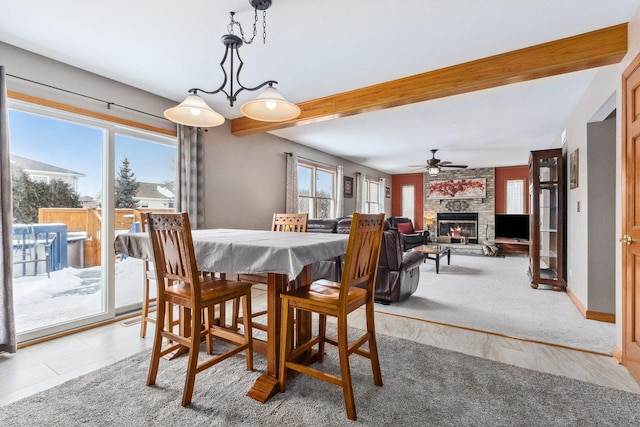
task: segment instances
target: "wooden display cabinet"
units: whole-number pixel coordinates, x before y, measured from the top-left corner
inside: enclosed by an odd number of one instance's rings
[[[532,288],[536,289],[541,285],[547,285],[552,286],[554,290],[559,291],[566,289],[566,283],[564,269],[565,262],[564,255],[565,176],[562,153],[562,149],[531,151],[529,163],[530,181],[529,189],[530,203],[530,228],[529,275]]]

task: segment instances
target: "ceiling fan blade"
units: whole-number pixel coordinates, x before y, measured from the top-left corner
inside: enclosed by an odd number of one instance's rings
[[[406,167],[413,167],[411,168],[415,167],[426,168],[427,166],[423,164],[424,165],[409,165]]]
[[[440,166],[442,167],[449,168],[466,168],[469,166],[465,165],[457,165],[451,164],[443,165],[441,162]]]
[[[438,163],[443,166],[446,165],[453,163],[449,161],[442,161]]]

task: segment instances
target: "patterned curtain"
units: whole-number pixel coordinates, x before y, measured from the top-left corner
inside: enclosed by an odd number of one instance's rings
[[[337,194],[336,201],[336,217],[339,218],[344,216],[344,199],[343,182],[343,178],[344,174],[342,165],[337,165],[337,184],[336,188]]]
[[[386,213],[385,209],[386,187],[386,179],[384,178],[379,178],[379,184],[378,201],[380,208],[379,214],[380,213]]]
[[[203,166],[204,162],[203,155],[203,132],[201,129],[189,126],[179,125],[178,134],[177,160],[178,180],[177,211],[181,212],[186,211],[189,215],[192,229],[204,228],[204,187],[203,183],[204,179]]]
[[[13,309],[12,258],[11,246],[12,232],[12,206],[10,160],[9,150],[8,117],[5,72],[4,66],[0,66],[0,230],[1,234],[0,245],[0,261],[2,273],[0,277],[0,352],[16,353],[15,321]]]
[[[366,196],[366,177],[363,173],[357,172],[356,175],[356,193],[355,191],[356,202],[355,211],[361,213],[365,212]]]
[[[294,153],[286,153],[287,157],[286,166],[286,198],[285,213],[298,213],[298,174],[297,176],[298,156]]]

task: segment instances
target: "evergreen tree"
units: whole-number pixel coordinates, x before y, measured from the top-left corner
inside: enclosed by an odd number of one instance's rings
[[[21,168],[16,168],[12,173],[12,184],[13,212],[14,222],[21,223],[38,223],[38,210],[45,207],[78,208],[82,207],[79,198],[79,194],[73,190],[70,185],[60,180],[54,180],[50,183],[38,181],[34,181]]]
[[[139,201],[135,198],[140,184],[135,180],[135,173],[131,171],[129,164],[128,158],[124,157],[122,164],[119,170],[118,176],[116,180],[115,190],[116,194],[116,208],[122,208],[133,209],[139,207]]]

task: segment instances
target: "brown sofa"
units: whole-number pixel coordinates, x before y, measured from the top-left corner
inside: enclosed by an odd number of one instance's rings
[[[402,301],[407,298],[416,291],[419,280],[419,267],[423,261],[423,253],[418,251],[403,251],[402,237],[396,228],[392,228],[386,221],[381,244],[380,255],[374,297],[377,302],[385,304]],[[336,233],[348,234],[350,230],[351,221],[349,217],[336,219],[308,219],[307,232]],[[340,281],[342,261],[334,258],[314,264],[313,275],[314,280],[322,278],[334,281]]]

